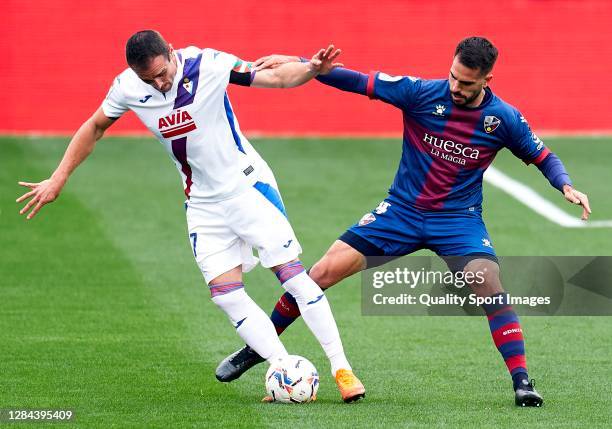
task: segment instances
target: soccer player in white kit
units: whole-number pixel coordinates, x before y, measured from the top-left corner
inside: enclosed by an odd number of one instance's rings
[[[117,77],[101,107],[81,126],[72,139],[59,165],[50,178],[38,183],[18,182],[31,189],[16,201],[29,200],[20,212],[30,219],[46,204],[55,200],[72,172],[90,153],[107,128],[126,112],[131,109],[163,145],[179,170],[187,200],[185,204],[190,243],[194,256],[210,290],[213,302],[225,312],[243,340],[269,363],[288,354],[266,313],[248,296],[242,282],[242,273],[251,270],[259,260],[252,255],[256,248],[261,264],[275,273],[284,289],[294,296],[307,325],[319,341],[330,361],[332,372],[344,401],[348,402],[363,398],[366,390],[353,372],[345,356],[337,327],[327,300],[321,289],[307,274],[298,258],[302,250],[289,222],[272,172],[241,132],[226,91],[228,83],[254,87],[283,88],[304,84],[320,73],[325,73],[342,64],[333,62],[340,52],[331,46],[315,54],[310,62],[286,64],[274,69],[255,71],[251,65],[232,55],[211,49],[189,48],[174,50],[157,31],[147,30],[135,33],[126,44],[126,56],[129,67]]]

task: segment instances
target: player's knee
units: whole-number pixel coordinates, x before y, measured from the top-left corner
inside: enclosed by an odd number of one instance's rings
[[[474,259],[467,264],[463,270],[466,274],[470,272],[469,277],[473,279],[470,283],[471,290],[480,296],[488,296],[503,292],[503,287],[502,287],[499,275],[499,265],[494,261],[486,259]]]
[[[338,281],[331,268],[331,266],[324,258],[319,261],[309,270],[309,274],[313,281],[318,284],[321,289],[326,289],[334,285]]]
[[[483,278],[489,280],[499,277],[499,267],[497,263],[488,259],[481,258],[477,259],[474,259],[468,262],[465,266],[463,270],[466,273],[471,273],[473,276],[478,275],[478,278]]]

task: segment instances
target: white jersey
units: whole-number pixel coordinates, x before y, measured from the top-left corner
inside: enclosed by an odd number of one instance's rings
[[[231,72],[238,60],[235,56],[211,49],[190,47],[176,51],[177,71],[171,90],[164,94],[142,81],[130,67],[116,78],[102,106],[105,115],[110,118],[117,118],[131,109],[164,146],[177,166],[182,179],[186,196],[196,201],[213,202],[225,200],[241,193],[255,184],[259,178],[271,174],[267,165],[243,135],[233,112],[226,90]]]

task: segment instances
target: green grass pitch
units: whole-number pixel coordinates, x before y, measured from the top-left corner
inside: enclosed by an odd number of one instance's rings
[[[524,317],[528,365],[546,402],[542,409],[519,409],[514,406],[510,380],[502,360],[492,342],[486,320],[476,317],[361,317],[359,277],[350,278],[327,292],[348,354],[367,389],[366,400],[345,406],[340,400],[324,354],[301,320],[281,336],[290,352],[310,357],[321,373],[321,386],[316,403],[299,406],[260,403],[266,365],[259,366],[234,383],[217,383],[213,372],[219,360],[242,344],[223,314],[214,306],[193,259],[186,230],[179,176],[160,145],[150,138],[110,138],[102,140],[90,158],[76,172],[59,199],[26,223],[13,200],[22,193],[17,180],[37,181],[47,177],[61,157],[68,139],[3,137],[0,143],[0,408],[70,408],[76,410],[76,426],[97,428],[124,427],[407,427],[608,427],[612,418],[612,372],[609,317]],[[345,229],[382,200],[396,170],[401,147],[399,140],[351,139],[252,140],[254,145],[274,170],[293,225],[304,249],[304,264],[311,265]],[[612,255],[612,229],[565,229],[549,222],[495,188],[485,185],[485,219],[499,255]],[[612,139],[547,139],[547,143],[564,161],[578,189],[589,192],[595,219],[612,218],[611,179]],[[533,166],[528,168],[506,151],[500,154],[494,165],[578,216],[580,210],[565,203]],[[260,267],[245,276],[246,289],[267,312],[282,291],[273,275]]]

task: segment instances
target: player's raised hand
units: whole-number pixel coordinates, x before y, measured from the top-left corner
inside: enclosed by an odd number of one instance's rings
[[[583,208],[583,212],[581,218],[583,220],[587,220],[592,211],[590,207],[587,195],[579,191],[568,185],[565,185],[563,188],[564,195],[566,200],[574,204],[581,205]]]
[[[254,70],[257,71],[270,68],[273,69],[283,64],[291,62],[300,62],[300,58],[296,56],[291,56],[274,54],[262,57],[253,62]]]
[[[328,73],[335,68],[344,66],[342,65],[344,64],[333,61],[341,54],[341,49],[335,49],[334,45],[330,44],[326,49],[321,49],[314,55],[310,61],[310,63],[314,70],[318,72],[318,74],[324,75]]]
[[[22,215],[28,213],[26,218],[29,219],[33,218],[42,207],[47,204],[54,201],[59,195],[63,186],[64,185],[51,178],[38,183],[23,182],[21,181],[17,183],[20,185],[29,188],[30,191],[17,198],[16,202],[19,203],[30,199],[25,206],[18,212]]]

